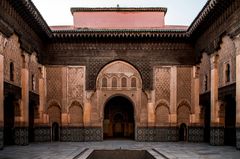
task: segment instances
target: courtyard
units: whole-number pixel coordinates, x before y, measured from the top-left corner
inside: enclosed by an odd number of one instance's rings
[[[86,158],[94,150],[114,150],[118,149],[125,150],[146,150],[156,158],[161,159],[239,159],[240,155],[240,151],[237,151],[235,147],[227,146],[212,146],[206,143],[198,143],[176,142],[139,142],[128,140],[108,140],[101,142],[63,142],[41,143],[33,143],[27,146],[9,146],[4,148],[0,153],[0,159],[82,159]]]

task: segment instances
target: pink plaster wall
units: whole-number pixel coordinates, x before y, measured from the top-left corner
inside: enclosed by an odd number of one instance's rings
[[[162,28],[164,25],[164,12],[126,12],[107,12],[104,11],[100,12],[75,12],[73,13],[74,23],[74,28],[84,28],[103,29],[145,29],[158,28]]]

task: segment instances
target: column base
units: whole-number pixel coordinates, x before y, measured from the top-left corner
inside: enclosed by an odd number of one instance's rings
[[[34,127],[34,142],[50,142],[51,140],[51,127],[47,126],[37,126],[39,127]]]
[[[15,127],[14,130],[14,137],[15,135],[14,140],[16,145],[20,145],[24,146],[29,144],[28,135],[28,127]]]
[[[3,129],[5,128],[1,127],[0,128],[0,150],[2,150],[4,145],[4,130]]]
[[[224,145],[224,127],[211,127],[210,130],[210,144],[216,146]]]
[[[240,127],[237,127],[236,130],[236,149],[239,150],[240,150]]]
[[[200,126],[189,126],[188,129],[188,141],[191,142],[203,142],[204,140],[204,128]]]

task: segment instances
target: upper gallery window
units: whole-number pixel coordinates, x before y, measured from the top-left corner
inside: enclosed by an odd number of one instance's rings
[[[207,73],[204,77],[204,91],[207,91],[208,89],[208,77]]]
[[[230,70],[230,64],[228,64],[230,63],[226,64],[225,69],[225,82],[230,82],[231,71]]]
[[[135,77],[131,79],[131,87],[136,87],[137,83],[136,85],[137,81],[136,83],[136,78]]]
[[[118,78],[114,77],[112,79],[112,87],[117,87],[117,79]]]
[[[10,81],[14,81],[14,63],[12,62],[10,62]]]
[[[127,87],[127,80],[124,76],[121,80],[121,83],[122,87]]]
[[[102,87],[107,87],[107,78],[104,77],[102,80]]]
[[[36,83],[34,74],[32,74],[32,79],[31,77],[32,82],[31,80],[32,87],[32,90],[35,90],[36,88]]]

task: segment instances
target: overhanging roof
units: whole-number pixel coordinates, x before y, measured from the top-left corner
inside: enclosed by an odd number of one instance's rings
[[[82,29],[70,31],[71,30],[62,30],[52,31],[43,18],[33,3],[29,0],[9,0],[13,6],[19,13],[37,33],[46,35],[50,38],[57,37],[77,37],[81,35],[91,34],[88,36],[97,35],[101,35],[105,34],[105,36],[110,37],[117,35],[123,37],[136,36],[136,37],[144,35],[148,36],[149,35],[158,37],[162,37],[162,36],[171,38],[178,37],[190,37],[204,26],[212,22],[208,20],[213,18],[212,15],[216,16],[221,14],[230,4],[237,0],[209,0],[205,5],[198,15],[186,31],[178,30],[167,30],[163,29],[151,30],[88,30]],[[154,11],[162,11],[166,12],[166,8],[135,8],[137,10],[146,11],[150,10]],[[106,8],[72,8],[71,11],[73,12],[79,10],[104,10],[108,9]],[[135,9],[133,8],[109,8],[113,11],[120,10],[130,10]],[[76,33],[78,35],[72,35]],[[112,36],[109,34],[114,34]]]

